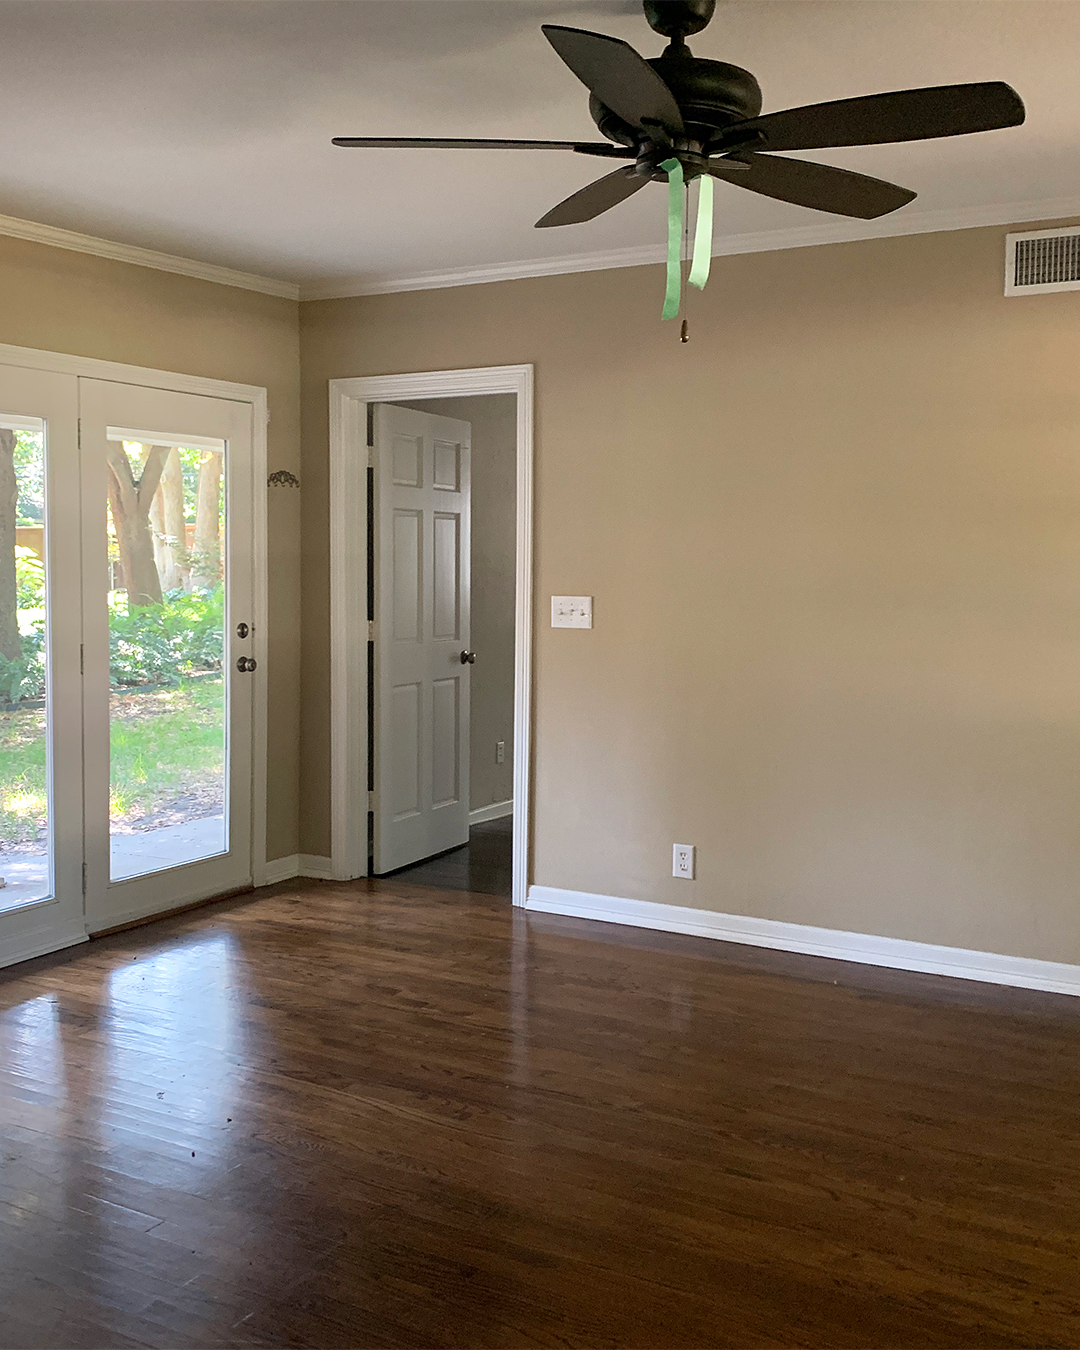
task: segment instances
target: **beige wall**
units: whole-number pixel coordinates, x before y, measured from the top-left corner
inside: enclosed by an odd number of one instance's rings
[[[269,468],[299,472],[298,365],[298,307],[295,302],[12,238],[0,237],[0,342],[268,387],[270,409]],[[270,613],[269,649],[268,852],[272,859],[297,852],[299,680],[299,492],[276,486],[269,493]]]
[[[470,681],[470,807],[474,810],[513,798],[516,494],[516,395],[492,395],[406,402],[401,405],[471,423],[471,647],[478,653]],[[496,764],[496,742],[505,741],[505,763]]]
[[[1003,229],[992,228],[717,259],[707,293],[690,298],[691,343],[661,321],[662,271],[643,268],[302,305],[305,537],[305,737],[302,848],[328,852],[327,505],[327,380],[332,377],[534,361],[537,385],[534,881],[543,884],[1070,962],[1080,953],[1080,293],[1003,299]],[[553,591],[595,595],[594,631],[550,630],[545,613]],[[674,840],[698,845],[698,880],[669,877]]]

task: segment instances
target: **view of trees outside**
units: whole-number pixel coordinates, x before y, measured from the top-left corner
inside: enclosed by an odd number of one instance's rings
[[[111,719],[111,812],[114,831],[145,831],[222,812],[224,745],[223,451],[111,441],[108,447],[108,528]],[[47,843],[45,615],[46,611],[44,434],[0,427],[0,875],[7,858],[44,853]]]

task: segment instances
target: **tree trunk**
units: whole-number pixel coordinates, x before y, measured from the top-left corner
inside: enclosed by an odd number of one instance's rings
[[[163,512],[164,540],[168,560],[168,564],[162,579],[163,589],[170,590],[188,587],[190,568],[187,555],[182,467],[178,450],[174,447],[168,452],[161,477],[160,492]]]
[[[160,484],[151,505],[149,518],[155,566],[158,573],[159,581],[162,591],[170,589],[166,577],[170,561],[167,550],[164,521],[163,493]]]
[[[18,626],[17,605],[17,586],[15,558],[18,486],[14,463],[15,431],[0,428],[0,653],[9,660],[19,660],[23,654]]]
[[[219,584],[222,575],[221,560],[220,527],[221,482],[223,457],[220,452],[207,451],[202,458],[198,482],[195,535],[193,543],[192,582],[194,587],[211,589]]]
[[[129,606],[136,607],[160,602],[162,597],[161,585],[154,556],[153,539],[150,526],[150,510],[159,485],[169,447],[153,446],[149,448],[138,481],[134,477],[129,458],[121,442],[109,442],[106,454],[109,468],[109,499]]]

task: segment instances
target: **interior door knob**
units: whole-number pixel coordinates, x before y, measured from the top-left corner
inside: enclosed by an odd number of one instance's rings
[[[474,652],[463,650],[460,654],[460,660],[461,664],[474,664],[476,659],[476,653]]]

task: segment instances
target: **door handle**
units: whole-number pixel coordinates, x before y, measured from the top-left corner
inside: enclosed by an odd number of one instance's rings
[[[255,671],[257,667],[257,661],[253,658],[242,656],[237,659],[236,668],[240,673],[249,673]]]
[[[460,660],[461,664],[474,664],[476,659],[476,653],[464,650],[460,654]]]

